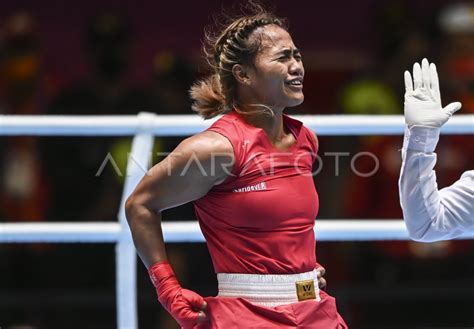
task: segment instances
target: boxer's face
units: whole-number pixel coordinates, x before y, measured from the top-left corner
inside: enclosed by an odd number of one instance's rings
[[[287,31],[276,25],[267,25],[257,29],[252,34],[250,38],[255,37],[261,38],[261,44],[255,58],[253,67],[247,67],[248,85],[248,89],[253,102],[264,104],[276,109],[283,109],[287,107],[292,107],[300,104],[304,101],[303,88],[304,68],[300,51],[296,48],[290,35]]]

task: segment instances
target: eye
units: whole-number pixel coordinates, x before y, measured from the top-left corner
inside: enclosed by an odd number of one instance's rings
[[[299,49],[295,49],[293,53],[293,56],[298,59],[301,59],[302,57],[301,51]]]
[[[290,60],[292,57],[296,59],[298,62],[302,60],[302,57],[300,53],[296,53],[292,54],[290,53],[286,53],[282,55],[277,59],[282,62]]]

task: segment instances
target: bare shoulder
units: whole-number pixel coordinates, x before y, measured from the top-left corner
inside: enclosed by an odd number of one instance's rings
[[[183,140],[177,148],[181,151],[196,152],[202,155],[207,154],[216,154],[220,153],[225,154],[232,156],[233,154],[233,148],[231,142],[225,137],[218,133],[210,131],[205,131],[198,134],[192,136]]]
[[[205,175],[213,185],[217,185],[223,182],[232,171],[235,161],[235,157],[233,147],[230,141],[225,137],[218,133],[210,131],[206,131],[192,136],[182,141],[172,153],[170,158],[171,166],[177,168],[189,166],[192,172],[196,172],[199,176],[199,172],[212,172],[212,175]]]
[[[134,198],[153,209],[160,211],[180,205],[202,197],[214,186],[223,182],[232,171],[234,160],[232,144],[226,138],[216,133],[206,131],[185,139],[164,159],[148,171],[137,187],[134,193]]]

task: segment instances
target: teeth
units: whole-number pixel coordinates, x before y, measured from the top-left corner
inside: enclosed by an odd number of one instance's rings
[[[301,85],[302,84],[301,81],[291,81],[290,84],[293,85]]]

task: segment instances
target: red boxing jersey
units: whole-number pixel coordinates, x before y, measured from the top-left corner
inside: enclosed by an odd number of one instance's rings
[[[289,274],[306,272],[314,269],[316,262],[315,250],[314,221],[320,206],[312,175],[312,165],[315,159],[318,145],[315,135],[299,121],[283,114],[283,122],[286,128],[292,132],[296,140],[295,144],[286,151],[280,151],[274,147],[263,129],[248,124],[242,116],[234,110],[217,120],[208,130],[221,134],[230,141],[234,149],[235,163],[231,174],[223,183],[213,187],[204,197],[194,201],[195,211],[217,273]]]

